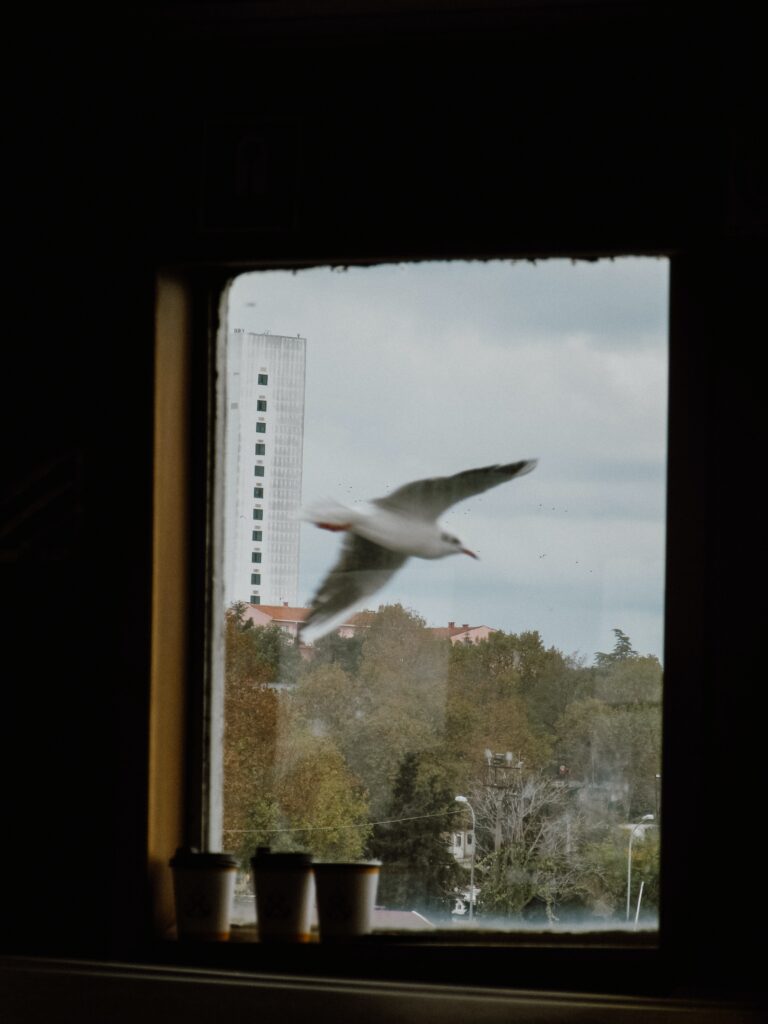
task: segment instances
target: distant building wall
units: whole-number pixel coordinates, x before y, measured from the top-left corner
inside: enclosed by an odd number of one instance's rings
[[[235,328],[228,333],[226,364],[226,432],[224,582],[226,606],[238,601],[253,604],[296,604],[298,590],[304,418],[306,338],[250,333]]]

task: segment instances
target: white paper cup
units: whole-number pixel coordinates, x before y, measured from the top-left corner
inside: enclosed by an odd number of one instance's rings
[[[362,861],[350,863],[318,863],[314,865],[320,941],[331,941],[366,935],[371,932],[381,861]]]
[[[203,853],[189,849],[179,849],[169,863],[172,869],[178,938],[182,940],[215,941],[226,941],[230,937],[232,909],[237,862],[234,856],[224,853]]]
[[[251,860],[254,884],[257,923],[259,940],[263,942],[309,942],[314,902],[314,879],[310,854],[301,853],[273,853],[260,849]]]

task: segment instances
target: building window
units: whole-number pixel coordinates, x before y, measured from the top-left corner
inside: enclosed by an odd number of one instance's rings
[[[258,373],[258,385],[268,385],[268,374],[264,373]]]
[[[252,530],[252,541],[257,542],[262,542],[262,530]]]
[[[266,433],[266,423],[262,421],[256,422],[256,433]]]
[[[260,601],[261,601],[260,597],[257,595],[251,595],[250,600],[250,604],[253,605],[260,605]]]
[[[265,442],[258,442],[255,446],[255,455],[265,455]]]
[[[253,490],[253,498],[263,498],[264,490],[262,486],[256,486]]]
[[[264,399],[257,399],[257,411],[262,412],[267,411],[267,401]]]
[[[264,477],[264,467],[259,465],[254,467],[254,472],[255,476],[260,477]]]
[[[251,573],[251,586],[261,585],[261,573]]]
[[[252,563],[261,563],[262,559],[261,552],[252,552]]]
[[[263,520],[263,509],[253,509],[253,520]]]

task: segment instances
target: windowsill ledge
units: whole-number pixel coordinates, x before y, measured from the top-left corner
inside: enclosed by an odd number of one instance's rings
[[[351,980],[338,975],[319,978],[295,976],[289,979],[264,973],[234,974],[192,968],[11,957],[0,960],[0,979],[4,1005],[12,1019],[40,1020],[53,1013],[59,1019],[76,1019],[84,1024],[108,1019],[112,1024],[167,1022],[170,1013],[189,1024],[216,1019],[249,1019],[255,1012],[264,1020],[280,1019],[284,1024],[311,1019],[344,1023],[362,1020],[439,1021],[443,1024],[464,1024],[468,1020],[481,1020],[486,1024],[522,1024],[534,1019],[541,1024],[557,1024],[587,1020],[594,1024],[629,1024],[640,1018],[650,1024],[756,1024],[763,1019],[758,1006],[685,1000],[508,989]]]

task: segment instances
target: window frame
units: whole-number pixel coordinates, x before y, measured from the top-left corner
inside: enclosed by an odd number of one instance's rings
[[[705,669],[700,623],[703,619],[705,537],[689,529],[693,500],[710,486],[704,458],[690,460],[690,421],[704,402],[686,383],[703,375],[691,339],[692,326],[702,322],[697,307],[711,276],[706,257],[658,249],[641,254],[670,260],[667,516],[662,801],[666,811],[661,856],[661,909],[658,933],[649,941],[646,932],[635,936],[618,933],[582,935],[463,933],[460,942],[404,934],[371,937],[379,953],[379,967],[371,964],[370,945],[347,952],[343,967],[348,976],[440,981],[454,964],[456,982],[490,985],[508,983],[509,957],[525,972],[526,984],[545,988],[605,989],[606,970],[612,970],[610,991],[657,990],[686,935],[686,915],[694,898],[687,882],[687,848],[696,831],[695,802],[689,801],[684,780],[689,755],[676,750],[669,737],[691,734],[687,696],[696,691],[690,680]],[[169,688],[153,674],[153,720],[158,714],[159,701],[186,709],[183,728],[161,762],[174,764],[173,778],[187,780],[172,793],[165,785],[166,804],[174,824],[165,830],[165,854],[185,842],[205,848],[211,829],[206,802],[214,784],[210,715],[219,713],[211,695],[216,659],[221,657],[212,601],[203,580],[218,584],[213,554],[217,547],[214,510],[218,494],[213,455],[223,427],[215,410],[225,407],[216,389],[218,333],[224,323],[227,286],[241,272],[301,268],[271,260],[232,268],[223,263],[212,270],[183,269],[177,274],[191,311],[178,339],[193,367],[179,388],[179,397],[205,416],[205,429],[192,429],[186,418],[186,457],[191,465],[203,456],[205,486],[197,491],[197,504],[177,507],[175,514],[198,539],[196,569],[178,591],[204,632],[195,650],[185,652],[182,690]],[[168,909],[172,904],[169,873],[155,881],[155,926],[152,955],[171,962],[325,975],[340,963],[322,943],[299,949],[275,950],[246,942],[193,951],[168,943]],[[589,254],[595,258],[628,255],[631,251],[618,246],[612,251]],[[158,760],[150,767],[150,789],[158,789]],[[150,872],[157,874],[158,858],[150,852]],[[549,252],[537,258],[560,257],[569,253]],[[189,601],[194,585],[204,591]],[[366,264],[365,260],[349,260],[347,265]],[[320,260],[300,267],[328,265]],[[504,258],[525,258],[515,252]]]

